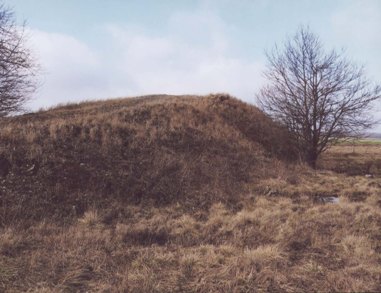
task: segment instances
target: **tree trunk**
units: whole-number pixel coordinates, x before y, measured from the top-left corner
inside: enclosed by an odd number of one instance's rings
[[[318,156],[317,151],[311,150],[307,152],[306,156],[306,160],[309,166],[310,166],[314,169],[316,169],[316,164]]]

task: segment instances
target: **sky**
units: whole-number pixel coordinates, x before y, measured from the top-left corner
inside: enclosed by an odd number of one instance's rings
[[[300,26],[307,26],[320,37],[326,49],[344,50],[346,57],[359,65],[365,66],[367,76],[376,83],[381,83],[381,0],[375,0],[178,0],[4,0],[5,5],[13,9],[19,23],[26,21],[29,44],[41,67],[39,88],[28,105],[31,111],[69,102],[77,102],[85,100],[135,96],[147,94],[191,94],[228,93],[250,103],[255,103],[255,94],[265,82],[262,74],[266,65],[266,50],[271,50],[276,43],[280,44],[295,33]]]

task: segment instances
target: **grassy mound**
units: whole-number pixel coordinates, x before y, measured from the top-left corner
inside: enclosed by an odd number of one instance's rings
[[[23,219],[36,220],[47,217],[54,220],[68,219],[81,215],[90,208],[101,209],[112,206],[122,206],[126,203],[151,203],[158,205],[178,202],[186,208],[196,207],[207,208],[215,201],[221,201],[227,204],[234,203],[243,190],[245,184],[270,175],[277,161],[296,157],[287,132],[256,108],[227,95],[213,95],[204,97],[190,96],[167,96],[163,95],[75,104],[3,120],[0,125],[1,199],[1,224]]]
[[[381,292],[381,177],[349,176],[328,171],[312,170],[301,164],[284,164],[285,159],[292,160],[294,155],[288,135],[256,108],[225,95],[215,95],[207,97],[160,96],[87,103],[66,106],[2,121],[0,135],[0,292],[306,292]],[[373,160],[380,151],[359,148],[357,156],[343,156],[351,165],[353,157],[363,161]],[[324,201],[325,197],[336,197],[336,202]],[[336,153],[348,153],[342,146]]]

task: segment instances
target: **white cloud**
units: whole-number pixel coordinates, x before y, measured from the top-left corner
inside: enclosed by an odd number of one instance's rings
[[[139,27],[111,25],[105,26],[106,44],[101,51],[98,47],[92,47],[71,36],[34,30],[31,34],[32,43],[44,71],[44,83],[31,105],[34,109],[65,102],[94,98],[102,98],[157,93],[180,94],[188,93],[205,94],[212,92],[228,92],[248,101],[253,101],[255,91],[261,83],[261,73],[263,66],[262,61],[252,62],[239,58],[232,53],[232,40],[228,38],[227,27],[220,18],[207,11],[193,13],[176,13],[169,19],[167,32],[158,36]]]
[[[94,89],[100,89],[103,81],[99,69],[101,68],[100,57],[90,48],[78,40],[70,36],[54,33],[49,33],[37,30],[29,31],[31,47],[41,68],[41,85],[34,99],[31,101],[30,106],[35,109],[41,107],[45,107],[78,99],[83,99],[88,95],[94,95]]]
[[[183,14],[172,17],[170,21],[170,31],[165,38],[133,33],[127,28],[109,26],[108,29],[113,37],[114,47],[124,48],[122,62],[126,73],[130,76],[137,88],[137,93],[152,93],[161,92],[177,94],[186,93],[195,93],[204,94],[219,91],[229,92],[247,100],[251,99],[260,82],[260,73],[263,67],[261,62],[251,63],[229,54],[229,40],[220,28],[222,26],[215,26],[217,20],[207,15],[195,15],[196,31],[205,30],[201,35],[202,42],[195,37],[186,37],[190,31],[192,15]],[[185,31],[181,31],[180,26]]]

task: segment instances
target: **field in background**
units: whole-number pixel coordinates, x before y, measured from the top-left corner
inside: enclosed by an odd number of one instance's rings
[[[350,175],[381,175],[381,140],[375,139],[364,139],[351,142],[346,142],[333,146],[324,153],[322,155],[318,165],[320,168],[332,170],[336,172],[343,173]]]

